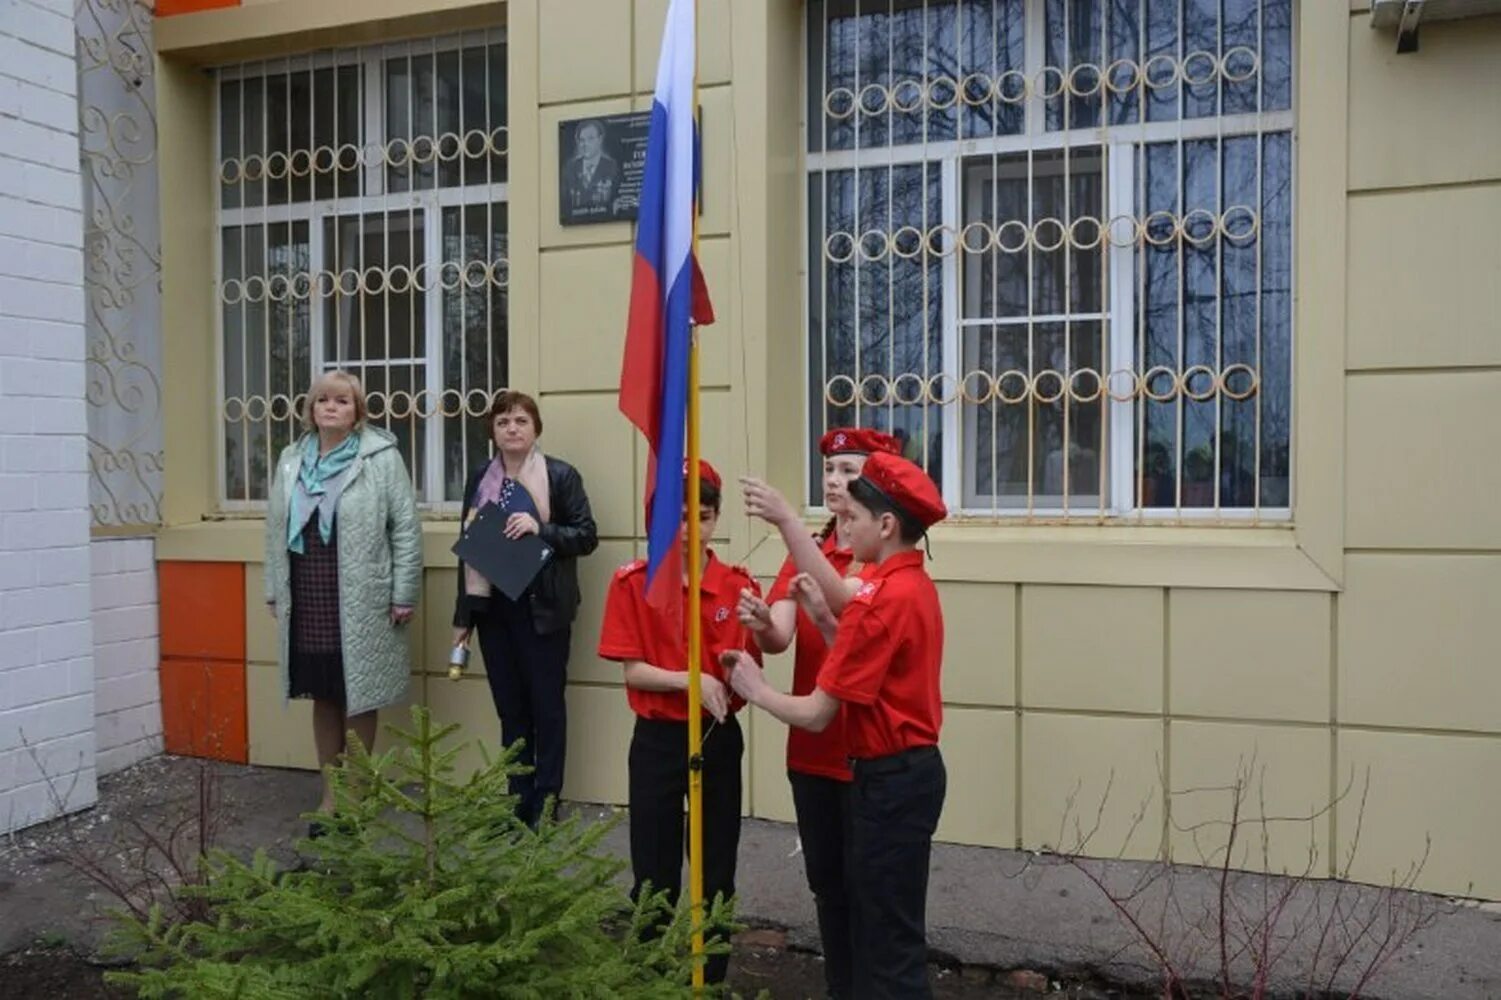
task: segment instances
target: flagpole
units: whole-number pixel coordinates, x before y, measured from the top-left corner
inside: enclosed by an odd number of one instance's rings
[[[701,609],[702,549],[700,515],[700,447],[699,341],[696,325],[690,328],[687,406],[687,468],[688,630],[689,881],[692,928],[692,951],[695,961],[692,983],[696,995],[705,987],[704,945],[701,675],[702,624]],[[693,0],[694,71],[691,114],[695,123],[695,144],[697,140],[698,83],[698,0]],[[697,184],[691,185],[693,204],[690,208],[692,227],[690,268],[697,265],[699,236]]]

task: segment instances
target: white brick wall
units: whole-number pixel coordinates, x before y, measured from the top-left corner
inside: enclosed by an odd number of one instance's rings
[[[103,776],[162,752],[157,596],[153,539],[97,539],[90,544],[92,578],[94,691],[97,739],[97,769]]]
[[[145,652],[109,650],[118,671],[105,703],[96,697],[87,469],[84,339],[83,224],[77,126],[77,85],[71,5],[44,0],[0,0],[0,830],[15,829],[67,809],[86,807],[96,799],[96,713],[113,720],[150,704],[135,670]],[[104,591],[123,611],[154,602],[154,586],[124,569],[110,573]],[[112,722],[111,760],[149,737]],[[139,542],[110,544],[110,565],[139,562]],[[135,641],[154,642],[154,612],[151,629],[123,629]],[[127,558],[116,560],[114,546],[136,546]]]

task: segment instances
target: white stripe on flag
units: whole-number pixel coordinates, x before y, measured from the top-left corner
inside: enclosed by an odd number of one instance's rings
[[[693,182],[694,159],[695,0],[671,0],[664,28],[654,99],[665,110],[667,122],[664,250],[662,281],[664,298],[687,263],[691,250],[694,201]]]

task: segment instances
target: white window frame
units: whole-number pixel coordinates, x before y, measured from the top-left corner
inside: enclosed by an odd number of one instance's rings
[[[804,288],[803,386],[810,386],[813,376],[808,350],[813,338],[824,334],[811,328],[808,307],[814,281],[823,282],[821,260],[811,260],[809,178],[827,171],[884,168],[897,165],[936,164],[940,170],[940,222],[958,234],[962,224],[962,164],[967,158],[1057,151],[1069,148],[1101,148],[1106,158],[1105,219],[1135,214],[1137,152],[1149,145],[1176,142],[1180,166],[1184,142],[1252,136],[1258,140],[1258,193],[1263,179],[1264,135],[1286,133],[1297,150],[1297,31],[1292,31],[1291,87],[1294,105],[1287,109],[1164,121],[1148,121],[1065,130],[1047,130],[1045,99],[1033,93],[1024,103],[1023,131],[1013,135],[838,150],[828,150],[826,133],[819,152],[809,150],[809,29],[806,13],[801,28],[800,140],[804,161],[800,198]],[[1031,503],[1019,508],[965,502],[970,493],[963,460],[961,401],[941,405],[943,499],[953,513],[977,519],[1085,523],[1100,520],[1209,524],[1290,524],[1297,501],[1296,460],[1289,455],[1289,504],[1281,507],[1140,507],[1135,504],[1134,481],[1138,451],[1120,443],[1134,441],[1141,432],[1144,408],[1136,402],[1111,402],[1104,428],[1109,437],[1107,502],[1102,506],[1039,507]],[[1114,247],[1109,241],[1104,353],[1113,369],[1135,369],[1136,272],[1141,259],[1138,247]],[[943,257],[941,317],[942,373],[962,379],[962,305],[959,288],[960,250]],[[1027,0],[1023,73],[1030,82],[1045,66],[1045,0]],[[804,414],[803,506],[813,515],[827,515],[827,507],[809,505],[813,411]],[[1297,354],[1296,308],[1289,314],[1289,391],[1296,382]],[[1292,156],[1290,226],[1298,220],[1297,155]],[[1289,448],[1295,450],[1296,394],[1289,392]],[[1289,273],[1297,274],[1295,230]],[[1181,28],[1178,59],[1184,58]],[[1257,88],[1264,86],[1258,66]],[[820,292],[826,310],[827,292]]]
[[[421,220],[423,239],[420,251],[425,261],[442,265],[442,210],[504,203],[509,231],[509,181],[481,183],[395,192],[386,191],[386,165],[366,164],[362,195],[269,205],[224,208],[217,173],[223,161],[220,83],[238,79],[270,79],[279,63],[287,73],[355,65],[361,67],[365,146],[390,143],[386,128],[386,82],[382,71],[385,60],[421,57],[471,48],[509,45],[506,31],[500,27],[418,40],[268,59],[216,70],[212,119],[215,180],[214,190],[215,220],[213,243],[215,290],[216,429],[222,424],[226,396],[223,311],[217,292],[223,281],[222,234],[226,228],[261,225],[264,250],[269,245],[268,226],[305,221],[308,227],[309,262],[315,272],[325,266],[324,223],[344,217],[360,221],[380,215],[389,241],[389,223],[393,213]],[[425,329],[425,353],[420,357],[358,362],[365,367],[398,367],[402,362],[424,365],[424,388],[434,400],[443,390],[443,290],[436,282],[421,294]],[[444,420],[438,415],[422,419],[424,458],[416,485],[422,509],[437,513],[458,513],[461,502],[442,499],[445,481]],[[267,500],[229,499],[227,457],[222,431],[215,431],[217,509],[227,513],[264,513]],[[311,372],[317,374],[336,366],[339,359],[326,359],[323,300],[312,295],[309,310],[309,348]],[[268,491],[274,479],[274,463],[267,475]]]

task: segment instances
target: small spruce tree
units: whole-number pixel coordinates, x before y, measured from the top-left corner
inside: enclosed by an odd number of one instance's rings
[[[458,747],[445,748],[458,726],[435,728],[425,708],[412,708],[412,730],[389,727],[399,740],[397,748],[375,757],[350,740],[351,752],[334,773],[337,808],[324,836],[303,843],[314,863],[300,870],[281,870],[261,850],[248,862],[221,851],[207,857],[204,885],[182,887],[208,903],[208,918],[173,924],[155,907],[147,921],[124,918],[114,946],[138,962],[135,970],[110,974],[111,981],[135,987],[143,997],[330,998],[655,998],[690,995],[693,963],[687,907],[670,908],[661,893],[632,903],[616,879],[624,863],[604,853],[599,843],[611,825],[547,819],[534,832],[517,818],[507,779],[519,766],[512,748],[463,782],[453,780]],[[706,917],[713,952],[726,950],[730,907],[716,902]]]

